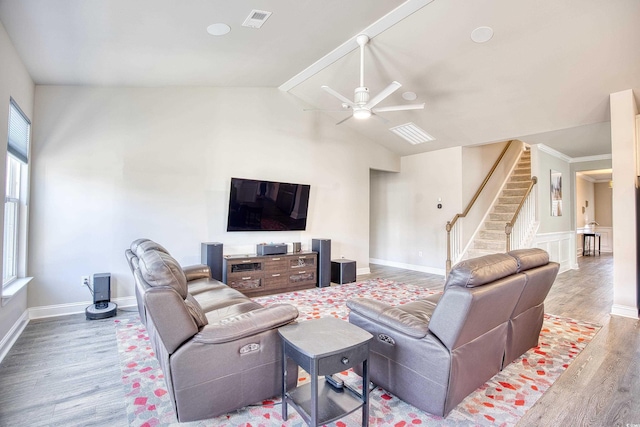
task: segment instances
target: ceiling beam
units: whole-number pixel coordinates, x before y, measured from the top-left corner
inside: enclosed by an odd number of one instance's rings
[[[279,89],[286,92],[292,89],[359,47],[356,41],[356,37],[361,34],[365,34],[371,39],[385,31],[415,12],[432,2],[434,0],[408,0],[372,24],[314,63],[279,86]]]

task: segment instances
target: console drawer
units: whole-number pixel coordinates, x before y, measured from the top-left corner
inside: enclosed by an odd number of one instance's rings
[[[263,287],[263,281],[261,277],[249,276],[243,276],[239,277],[235,277],[229,278],[229,286],[235,289],[242,290],[255,290],[259,289]]]

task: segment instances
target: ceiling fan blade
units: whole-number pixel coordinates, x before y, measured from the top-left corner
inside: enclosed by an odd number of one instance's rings
[[[352,101],[342,95],[336,91],[325,85],[324,84],[321,88],[341,101],[351,107],[354,107],[355,105]]]
[[[425,105],[426,104],[423,103],[419,104],[415,104],[401,105],[373,108],[372,111],[373,113],[386,112],[396,111],[413,110],[424,109]]]
[[[390,95],[402,86],[399,82],[394,81],[374,97],[366,104],[365,108],[371,108],[373,107]]]
[[[346,118],[336,123],[336,125],[339,125],[348,120],[352,118],[353,116],[351,115]]]

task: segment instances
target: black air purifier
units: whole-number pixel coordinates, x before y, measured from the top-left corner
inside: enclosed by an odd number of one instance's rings
[[[87,320],[103,319],[115,316],[117,312],[117,304],[110,302],[110,273],[93,274],[93,304],[87,307],[85,311]]]

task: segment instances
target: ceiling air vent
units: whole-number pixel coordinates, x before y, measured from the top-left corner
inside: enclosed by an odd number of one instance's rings
[[[254,28],[260,28],[269,17],[273,13],[268,11],[256,10],[254,9],[245,20],[241,26],[247,27]]]
[[[392,132],[406,140],[410,143],[414,145],[430,141],[434,141],[435,138],[422,129],[417,126],[414,123],[411,122],[388,129]]]

